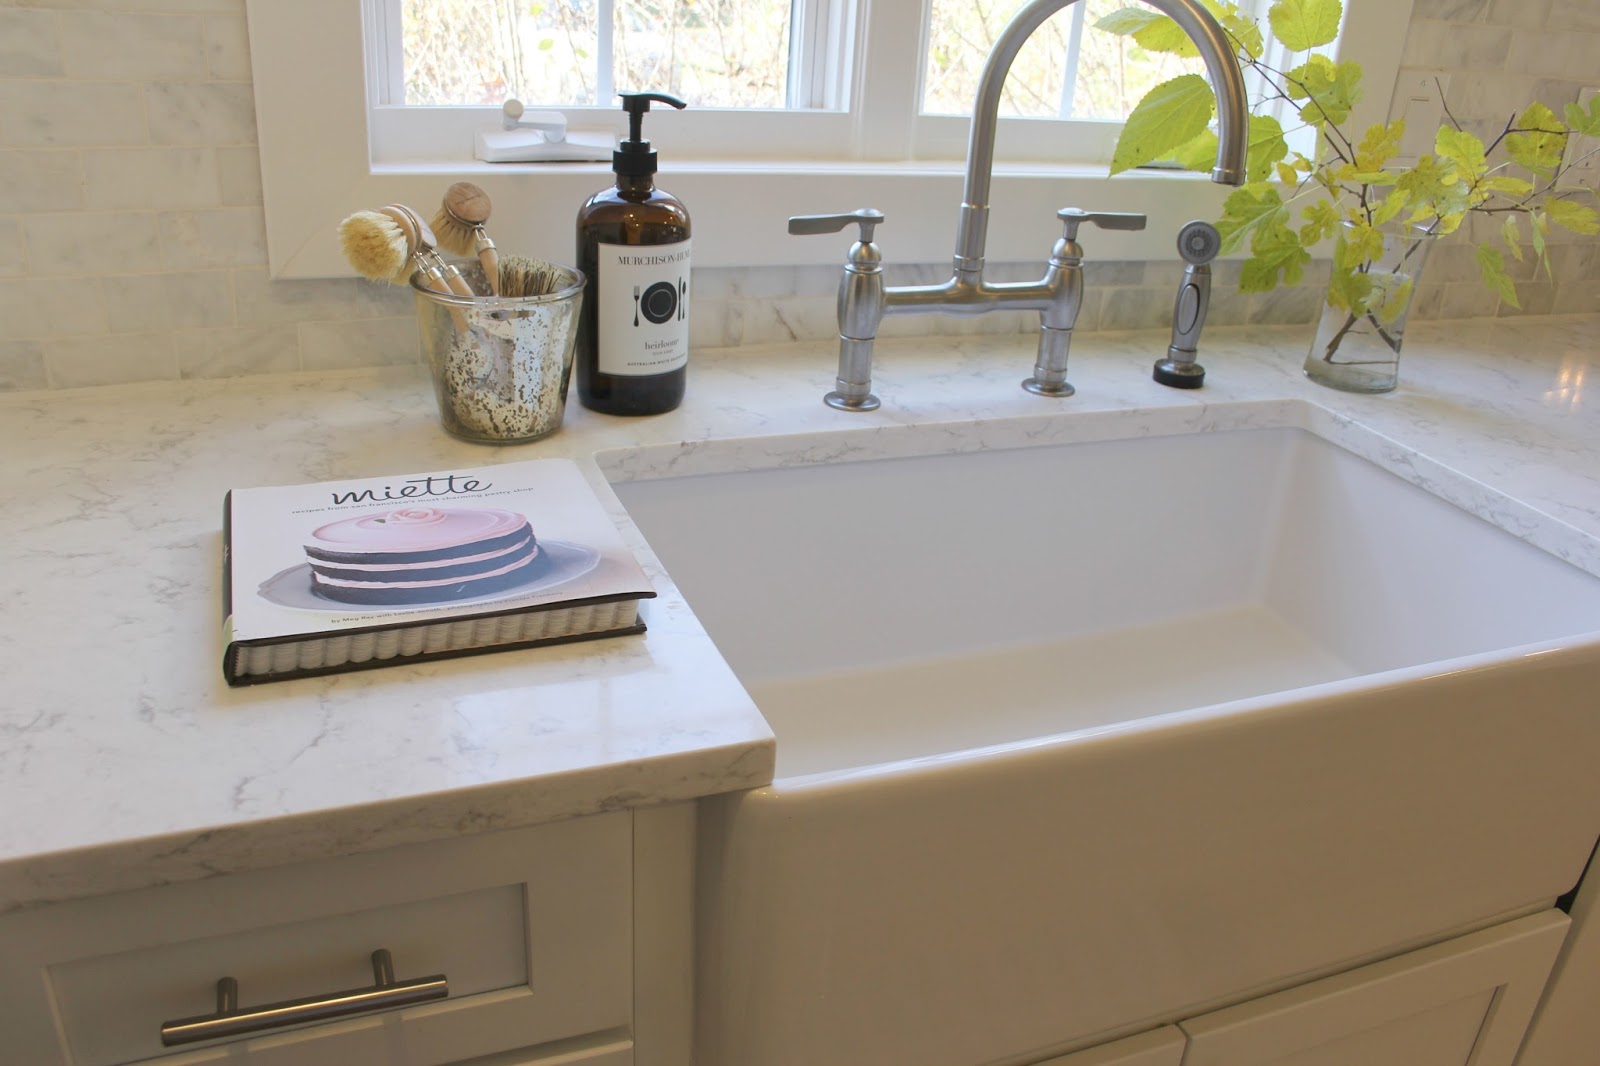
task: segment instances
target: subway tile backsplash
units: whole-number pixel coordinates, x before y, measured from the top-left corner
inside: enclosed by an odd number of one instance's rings
[[[0,0],[0,391],[415,363],[420,345],[407,292],[354,279],[273,281],[268,277],[247,32],[241,0]],[[1595,0],[1415,0],[1401,78],[1450,75],[1452,111],[1470,128],[1493,137],[1516,107],[1535,95],[1557,109],[1600,76],[1600,4]],[[698,346],[776,343],[834,336],[836,268],[697,269],[692,341]],[[1090,262],[1080,329],[1161,328],[1167,323],[1182,264],[1166,262]],[[1552,252],[1557,281],[1534,280],[1531,263],[1521,266],[1523,313],[1600,311],[1600,239],[1560,237]],[[1237,263],[1218,262],[1210,321],[1220,324],[1309,324],[1317,312],[1325,269],[1312,269],[1304,286],[1265,294],[1240,294]],[[1470,244],[1460,238],[1436,250],[1416,313],[1447,318],[1516,313],[1478,285]],[[884,336],[921,332],[1010,333],[1036,329],[1036,316],[1008,312],[968,319],[890,318]],[[893,284],[941,281],[949,270],[943,263],[886,267]],[[1040,265],[993,264],[996,281],[1036,276]]]

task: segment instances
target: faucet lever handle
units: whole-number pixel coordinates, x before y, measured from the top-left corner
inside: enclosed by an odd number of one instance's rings
[[[788,232],[792,235],[812,235],[839,232],[853,223],[860,225],[860,240],[864,245],[872,241],[874,227],[884,221],[884,213],[876,209],[867,208],[841,214],[795,216],[788,219]]]
[[[1148,216],[1138,213],[1091,212],[1075,208],[1065,208],[1057,212],[1058,219],[1062,221],[1065,227],[1064,237],[1069,240],[1076,240],[1078,227],[1086,222],[1107,230],[1144,230]]]

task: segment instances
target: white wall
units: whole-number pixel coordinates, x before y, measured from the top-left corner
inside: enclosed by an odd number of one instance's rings
[[[415,362],[419,345],[406,293],[354,279],[272,282],[267,275],[249,62],[242,0],[0,0],[0,389],[22,390]],[[1600,0],[1416,0],[1404,61],[1411,70],[1452,72],[1452,109],[1483,132],[1533,95],[1557,107],[1600,76]],[[826,269],[697,270],[696,345],[755,343],[832,336],[834,274]],[[1081,328],[1157,327],[1165,321],[1179,273],[1175,262],[1092,264]],[[1600,239],[1560,245],[1554,253],[1560,284],[1530,284],[1525,308],[1532,311],[1600,311]],[[1447,317],[1506,312],[1472,280],[1471,251],[1460,243],[1439,249],[1418,312]],[[1227,290],[1237,271],[1221,263],[1213,322],[1307,322],[1317,308],[1314,288],[1243,297]],[[1023,317],[988,316],[975,320],[903,319],[893,329],[1026,329]],[[891,274],[896,283],[937,271]]]

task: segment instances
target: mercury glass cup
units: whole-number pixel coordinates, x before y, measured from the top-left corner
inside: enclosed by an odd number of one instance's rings
[[[575,268],[557,266],[555,288],[545,295],[512,297],[466,296],[436,292],[424,286],[421,274],[412,277],[423,350],[430,368],[443,428],[457,438],[480,443],[509,444],[536,440],[555,432],[562,423],[571,372],[577,324],[586,278]],[[476,292],[483,289],[481,268],[469,263],[461,269]]]

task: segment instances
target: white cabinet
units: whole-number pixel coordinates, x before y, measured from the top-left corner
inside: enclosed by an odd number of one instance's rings
[[[1078,1052],[1050,1059],[1033,1066],[1180,1066],[1185,1046],[1184,1034],[1176,1027],[1169,1026]]]
[[[1184,1066],[1511,1066],[1570,922],[1560,911],[1547,911],[1179,1023],[1189,1039]]]
[[[632,1057],[634,837],[631,813],[619,812],[542,826],[441,841],[37,908],[0,919],[0,1025],[7,1046],[0,1058],[30,1066],[95,1066],[152,1061],[171,1066],[223,1063],[257,1066],[438,1066],[530,1048],[512,1062],[630,1066]],[[217,1038],[189,1047],[163,1047],[161,1026],[171,1020],[215,1013],[219,978],[236,978],[240,1010],[378,985],[370,956],[380,948],[390,952],[396,981],[443,974],[449,998],[331,1020]],[[537,1045],[576,1040],[590,1044],[540,1058]]]
[[[1594,1061],[1600,1048],[1600,862],[1591,860],[1590,868],[1574,900],[1571,911],[1572,928],[1553,969],[1546,993],[1538,1008],[1515,1066],[1569,1066]]]

